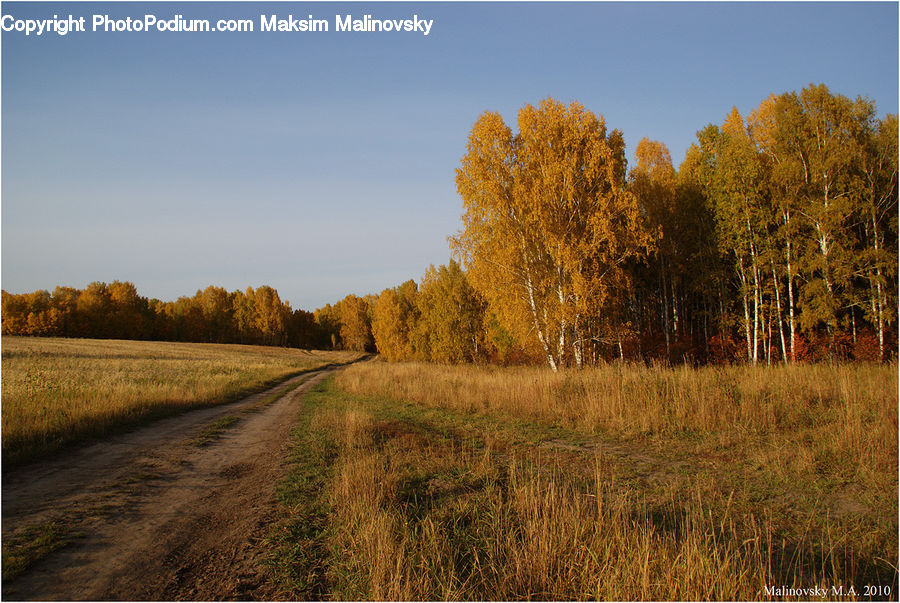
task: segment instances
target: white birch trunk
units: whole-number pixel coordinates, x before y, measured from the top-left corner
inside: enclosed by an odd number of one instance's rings
[[[787,352],[783,326],[782,309],[780,301],[780,287],[775,269],[774,260],[771,264],[774,284],[777,313],[778,320],[777,321],[783,360],[786,365],[788,361]]]
[[[742,286],[742,297],[745,319],[744,323],[745,329],[748,362],[752,362],[752,343],[750,329],[750,325],[749,308],[747,296],[747,281],[743,263],[743,258],[739,257],[739,264],[740,270],[739,274]]]
[[[796,359],[795,355],[796,329],[794,304],[793,285],[792,287],[793,277],[791,263],[791,241],[789,231],[786,237],[786,259],[788,299],[790,337],[790,361],[794,363]],[[786,225],[790,223],[790,212],[785,212]]]

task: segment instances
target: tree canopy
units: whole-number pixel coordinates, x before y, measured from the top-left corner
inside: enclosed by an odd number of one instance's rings
[[[465,265],[475,289],[486,298],[505,327],[519,334],[534,333],[550,367],[556,371],[570,351],[579,367],[583,362],[585,343],[595,332],[605,308],[613,303],[612,292],[621,281],[624,261],[651,251],[654,240],[632,192],[626,187],[625,145],[620,131],[607,132],[605,121],[575,102],[567,106],[548,98],[536,108],[528,104],[518,113],[519,134],[514,134],[497,113],[485,113],[476,122],[469,137],[468,150],[456,174],[457,189],[464,203],[463,229],[450,243]]]

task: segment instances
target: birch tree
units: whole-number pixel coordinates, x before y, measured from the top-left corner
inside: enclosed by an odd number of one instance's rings
[[[419,320],[418,299],[418,290],[415,282],[411,280],[391,289],[385,289],[376,300],[372,309],[372,332],[375,345],[379,353],[392,362],[414,359],[415,355],[413,344],[414,334]]]
[[[762,172],[756,148],[749,136],[742,117],[736,107],[723,123],[716,146],[716,164],[712,186],[717,222],[718,239],[723,248],[733,254],[744,316],[744,328],[748,361],[755,364],[759,359],[759,345],[763,298],[762,280],[764,276],[761,255],[769,216],[762,204]]]
[[[658,245],[655,264],[660,302],[661,320],[666,346],[666,357],[671,361],[671,334],[678,329],[677,305],[675,301],[675,280],[680,271],[677,265],[678,243],[677,229],[678,215],[677,201],[678,196],[676,175],[669,152],[664,144],[644,138],[638,144],[635,152],[637,163],[629,175],[631,188],[647,217],[649,226],[658,230],[661,236]]]
[[[414,334],[414,344],[419,355],[432,362],[451,363],[472,362],[478,358],[484,346],[484,305],[457,262],[451,260],[447,266],[430,266],[422,278],[417,301],[418,322]]]
[[[898,116],[894,114],[877,121],[869,131],[861,164],[861,185],[858,209],[859,213],[859,243],[857,272],[863,282],[861,296],[869,302],[864,304],[865,316],[873,326],[877,336],[880,362],[885,358],[885,331],[896,318],[897,292],[897,264],[896,251],[898,238],[897,232],[898,192]]]
[[[519,133],[514,135],[498,113],[484,113],[475,124],[469,137],[468,150],[456,174],[457,189],[464,202],[463,229],[450,243],[465,265],[474,286],[491,305],[499,318],[515,332],[536,337],[552,371],[565,364],[568,352],[579,367],[584,361],[585,323],[602,312],[609,295],[608,286],[627,258],[645,253],[654,240],[645,226],[634,196],[626,189],[624,143],[620,131],[607,132],[605,121],[577,103],[565,105],[547,98],[536,108],[527,104],[518,114]]]
[[[783,359],[794,361],[796,357],[797,325],[795,298],[795,282],[798,272],[797,247],[801,239],[799,215],[802,193],[803,156],[790,152],[791,137],[796,135],[794,124],[802,117],[797,106],[771,94],[748,118],[751,136],[760,153],[765,173],[765,185],[775,226],[772,235],[775,240],[770,246],[769,261],[772,273]],[[787,324],[789,332],[788,344],[785,340],[782,325],[783,305],[787,312]],[[782,297],[782,279],[786,285]]]
[[[344,349],[362,352],[370,349],[373,345],[370,319],[368,313],[368,305],[365,299],[352,294],[345,297],[340,303],[340,336]]]

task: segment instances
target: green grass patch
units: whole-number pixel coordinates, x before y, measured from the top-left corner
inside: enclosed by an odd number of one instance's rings
[[[312,419],[330,400],[320,384],[306,394],[295,428],[291,431],[292,445],[289,474],[278,485],[277,492],[283,515],[270,532],[266,542],[271,552],[268,562],[278,585],[281,599],[308,600],[325,598],[328,591],[327,572],[329,554],[326,535],[330,505],[323,493],[329,481],[337,451],[332,434],[312,424]]]
[[[222,434],[228,429],[237,423],[241,418],[233,415],[228,415],[217,420],[202,430],[192,441],[192,445],[199,447],[205,446],[219,439]]]
[[[21,575],[36,563],[53,552],[68,545],[71,540],[72,535],[70,531],[57,522],[48,522],[27,527],[19,534],[4,540],[2,554],[2,577],[4,581],[10,581]]]

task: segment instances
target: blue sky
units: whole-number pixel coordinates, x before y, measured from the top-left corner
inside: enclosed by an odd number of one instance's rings
[[[311,310],[351,293],[370,294],[422,275],[428,264],[446,263],[450,253],[445,238],[459,230],[462,208],[453,179],[472,124],[484,110],[500,111],[512,126],[519,108],[549,96],[565,101],[578,100],[624,133],[630,155],[642,136],[667,143],[677,166],[698,130],[708,123],[720,123],[734,104],[745,114],[767,96],[821,82],[840,94],[871,97],[881,114],[898,111],[898,3],[882,3],[308,3],[51,4],[3,2],[2,14],[23,18],[103,14],[120,17],[251,18],[258,24],[262,13],[329,19],[329,33],[78,33],[37,37],[2,33],[2,288],[14,294],[63,285],[83,287],[92,281],[131,280],[145,296],[172,299],[212,284],[232,289],[270,284],[295,307]],[[334,33],[335,14],[435,19],[430,33]]]

